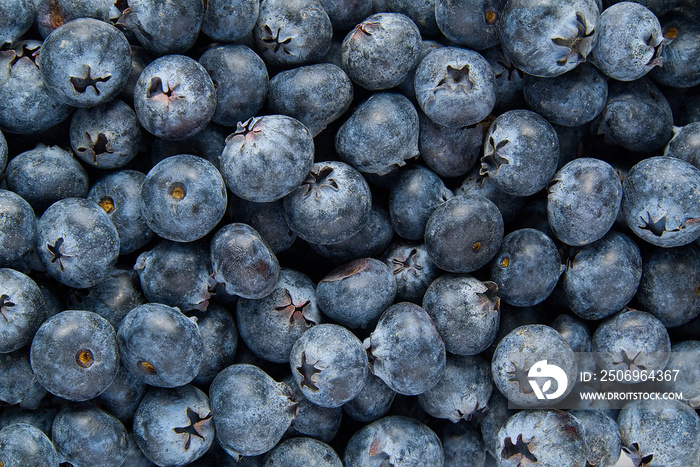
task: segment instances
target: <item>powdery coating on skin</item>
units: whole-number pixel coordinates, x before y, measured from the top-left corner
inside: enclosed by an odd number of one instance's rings
[[[331,442],[338,432],[343,416],[343,409],[340,407],[322,407],[309,401],[304,394],[294,378],[293,374],[290,373],[282,380],[291,390],[293,394],[292,398],[297,404],[294,417],[290,429],[287,433],[287,436],[296,435],[311,437],[326,442]]]
[[[38,61],[39,69],[46,84],[60,101],[66,104],[78,107],[89,107],[110,101],[120,92],[126,83],[131,69],[131,53],[129,43],[123,33],[109,23],[90,18],[80,18],[67,23],[53,31],[45,40],[40,50]]]
[[[686,245],[700,238],[700,169],[682,160],[666,156],[647,158],[633,166],[627,174],[623,186],[623,195],[621,211],[628,226],[638,237],[652,244],[666,248]]]
[[[36,62],[42,42],[34,40],[19,41],[12,47],[0,52],[0,94],[14,97],[10,99],[0,99],[0,128],[5,131],[23,134],[32,134],[41,132],[66,119],[74,108],[61,102],[52,93],[42,77]]]
[[[226,138],[226,145],[220,157],[221,171],[227,186],[235,195],[253,202],[271,202],[282,198],[290,193],[302,183],[311,169],[314,161],[314,142],[311,134],[304,124],[294,118],[283,115],[269,115],[262,117],[255,117],[244,122],[239,122],[236,131]]]
[[[358,395],[343,405],[343,410],[355,420],[362,422],[371,422],[385,415],[389,410],[394,400],[396,393],[379,378],[370,372],[367,373],[366,378]]]
[[[183,53],[193,46],[197,38],[204,14],[204,0],[128,0],[128,6],[119,21],[131,32],[146,49],[157,55]]]
[[[59,457],[50,439],[38,428],[32,425],[25,423],[14,423],[7,426],[0,431],[0,447],[3,453],[3,463],[8,466],[26,464],[24,465],[43,466],[54,466],[59,465]]]
[[[474,51],[455,47],[443,47],[428,54],[419,64],[415,76],[415,86],[416,98],[421,108],[434,122],[447,127],[461,127],[481,122],[493,109],[496,101],[495,76],[490,65],[480,54]]]
[[[500,30],[501,44],[505,53],[519,69],[531,75],[543,77],[554,77],[571,70],[587,58],[595,41],[599,9],[595,0],[509,0],[504,7]]]
[[[309,130],[312,136],[316,136],[330,124],[344,114],[351,105],[354,93],[352,83],[347,74],[338,66],[328,63],[322,63],[280,72],[270,81],[270,90],[268,98],[268,104],[271,112],[287,115],[295,118],[302,122]]]
[[[455,177],[463,175],[470,171],[481,155],[483,140],[485,129],[481,125],[452,128],[445,127],[437,124],[421,112],[419,116],[419,123],[420,127],[418,144],[421,157],[431,170],[443,177]]]
[[[613,467],[620,457],[621,451],[621,438],[619,428],[615,420],[611,418],[602,411],[592,410],[573,410],[568,413],[575,417],[579,422],[583,430],[584,437],[588,451],[587,461],[591,464],[600,467]]]
[[[51,433],[53,443],[62,460],[66,460],[76,467],[118,467],[125,460],[128,450],[128,433],[122,423],[113,416],[93,405],[86,403],[78,405],[72,405],[60,410],[53,422]]]
[[[277,444],[290,425],[294,417],[296,403],[290,398],[291,390],[286,384],[276,382],[259,368],[248,364],[236,364],[226,368],[217,375],[210,387],[210,404],[218,441],[227,453],[236,459],[242,456],[255,456],[267,452]]]
[[[455,195],[460,195],[479,196],[487,198],[497,206],[503,217],[504,224],[507,224],[516,219],[525,205],[525,197],[511,196],[502,191],[494,181],[489,177],[484,178],[479,172],[479,167],[474,167],[464,179],[462,183],[458,188],[454,190]],[[481,144],[478,149],[481,153]]]
[[[224,284],[227,293],[253,299],[262,298],[272,293],[276,286],[280,273],[280,267],[277,258],[257,232],[246,224],[234,223],[225,226],[218,230],[211,241],[210,252],[214,281]]]
[[[202,158],[193,155],[181,154],[166,158],[151,169],[144,179],[141,190],[141,211],[149,227],[159,236],[172,241],[187,242],[198,240],[211,231],[221,220],[226,210],[227,196],[226,188],[223,178],[214,165]]]
[[[236,318],[240,335],[249,350],[262,359],[278,363],[287,363],[293,345],[304,333],[324,320],[323,316],[317,306],[314,283],[306,275],[283,267],[279,274],[279,280],[275,281],[274,289],[264,297],[255,299],[239,298],[236,308]]]
[[[434,16],[440,31],[450,40],[469,49],[483,50],[497,45],[500,41],[499,28],[503,8],[507,0],[436,0]]]
[[[485,444],[477,426],[464,423],[450,423],[443,425],[439,433],[443,446],[445,458],[445,467],[456,467],[468,465],[480,466],[485,465],[487,456]]]
[[[429,314],[445,343],[446,349],[450,353],[458,355],[475,355],[480,353],[492,343],[499,326],[500,308],[500,300],[498,296],[498,287],[492,282],[482,282],[468,275],[445,274],[439,277],[432,282],[425,293],[422,304],[425,311]]]
[[[274,66],[287,67],[297,66],[317,61],[326,53],[330,45],[333,31],[330,19],[319,2],[315,0],[263,0],[260,5],[259,15],[253,30],[253,36],[258,49],[265,60]]]
[[[493,389],[493,384],[490,377],[490,364],[478,356],[455,356],[449,355],[447,359],[447,363],[440,379],[436,385],[418,396],[418,400],[421,406],[429,415],[456,423],[462,420],[469,420],[475,413],[485,411]]]
[[[700,49],[700,40],[698,40],[700,29],[697,22],[697,15],[690,10],[692,3],[687,10],[679,7],[678,11],[672,10],[666,15],[659,17],[666,40],[661,55],[663,66],[652,69],[650,75],[659,83],[673,87],[688,88],[700,84],[700,62],[693,59]]]
[[[293,465],[297,463],[302,462],[318,467],[342,467],[343,463],[331,446],[313,438],[292,438],[284,441],[271,450],[265,457],[262,466],[267,467],[282,465]]]
[[[203,356],[203,340],[194,320],[186,317],[178,309],[159,304],[149,303],[137,307],[127,314],[118,329],[117,336],[122,363],[130,373],[146,384],[159,387],[176,387],[184,385],[193,380],[199,370]]]
[[[564,337],[551,327],[538,324],[520,326],[508,334],[499,342],[494,353],[491,366],[494,383],[501,393],[513,403],[519,406],[528,408],[547,407],[564,399],[572,390],[577,377],[577,364],[574,352]],[[531,367],[542,360],[546,360],[548,365],[556,365],[566,373],[567,381],[567,387],[563,394],[555,399],[538,399],[528,380],[528,373]],[[552,393],[560,389],[552,387],[550,391],[544,391],[543,394]],[[543,383],[540,377],[537,382],[542,389]]]
[[[425,233],[425,244],[430,257],[437,266],[447,271],[457,273],[466,273],[474,271],[485,265],[491,260],[498,250],[502,241],[504,229],[502,216],[494,203],[485,198],[467,195],[460,195],[452,198],[441,204],[434,210],[427,223]]]
[[[333,270],[318,283],[316,290],[319,306],[328,317],[349,328],[365,327],[376,318],[393,303],[397,288],[393,273],[390,267],[378,259],[372,258],[363,258],[352,261]]]
[[[416,66],[420,55],[421,45],[421,36],[417,26],[407,16],[397,13],[377,13],[366,18],[347,34],[341,46],[343,68],[354,82],[364,88],[372,90],[381,90],[391,88],[401,83],[412,69]]]
[[[31,206],[22,197],[11,191],[0,189],[0,224],[3,228],[0,232],[0,267],[9,267],[20,270],[20,265],[30,253],[35,246],[36,238],[35,214]]]
[[[212,121],[221,125],[234,126],[239,122],[243,122],[252,117],[260,111],[268,94],[269,84],[268,73],[264,62],[254,51],[243,45],[222,45],[208,50],[199,58],[199,63],[207,70],[216,88],[217,105]],[[210,0],[208,8],[213,4]]]
[[[0,4],[0,16],[3,20],[3,25],[0,34],[0,45],[8,44],[13,42],[24,34],[32,25],[36,11],[35,2],[31,0],[8,0]]]
[[[205,9],[203,19],[200,30],[216,41],[231,42],[241,39],[252,31],[259,14],[260,2],[256,0],[207,0],[205,3]]]
[[[48,319],[37,331],[32,342],[30,358],[33,371],[43,386],[54,395],[73,401],[83,401],[94,398],[106,389],[112,382],[119,368],[119,352],[114,329],[109,322],[94,312],[69,310],[60,313]],[[85,351],[89,352],[89,357],[84,357]]]
[[[9,353],[4,353],[0,354],[0,401],[5,404],[18,406],[18,410],[34,410],[38,408],[42,400],[47,394],[46,390],[37,379],[31,367],[30,360],[29,349],[25,347]],[[4,423],[0,423],[0,426],[4,427]]]
[[[567,164],[556,173],[548,187],[547,207],[548,221],[557,238],[568,245],[582,246],[593,242],[603,237],[613,225],[618,215],[622,198],[622,185],[619,175],[611,165],[601,160],[589,158],[579,158]]]
[[[139,447],[147,458],[158,465],[178,466],[190,463],[204,455],[215,439],[215,431],[207,395],[199,389],[189,384],[181,387],[169,389],[153,388],[148,391],[142,400],[134,416],[133,429],[134,438]]]
[[[230,196],[227,211],[228,215],[242,223],[247,224],[257,231],[265,241],[273,252],[277,254],[291,247],[294,243],[297,237],[289,227],[284,217],[283,204],[282,200],[278,200],[270,203],[259,203],[246,200],[234,196]]]
[[[586,467],[586,450],[583,428],[576,418],[566,412],[555,410],[524,410],[511,417],[499,431],[496,452],[496,457],[499,461],[499,466],[508,467],[516,467],[530,463],[545,467],[560,467],[564,465],[572,467]]]
[[[680,127],[674,126],[672,139],[668,143],[664,151],[664,156],[669,156],[681,159],[694,165],[700,169],[700,121],[696,121]]]
[[[347,466],[365,466],[376,465],[379,459],[388,464],[410,467],[416,467],[429,465],[440,466],[444,464],[444,452],[439,438],[430,428],[414,419],[402,416],[387,416],[373,422],[360,429],[351,437],[346,446],[343,461]]]
[[[396,301],[410,301],[416,303],[421,303],[424,294],[432,281],[439,276],[440,271],[428,253],[424,243],[397,241],[389,246],[381,258],[392,269],[397,286]]]
[[[361,230],[367,222],[371,212],[372,200],[368,183],[360,173],[348,164],[337,161],[328,161],[313,164],[311,171],[301,185],[284,198],[283,204],[285,217],[290,227],[299,237],[312,243],[329,244],[337,243],[349,238]]]
[[[485,138],[484,150],[481,162],[480,174],[490,177],[501,190],[510,195],[519,196],[529,196],[543,189],[555,174],[559,157],[559,141],[557,133],[548,121],[538,114],[529,110],[519,109],[506,112],[498,116],[489,128]]]
[[[344,327],[334,324],[322,324],[313,327],[303,334],[294,344],[290,352],[289,358],[292,375],[307,399],[311,402],[324,407],[339,407],[356,396],[361,389],[368,371],[367,355],[359,339]]]
[[[95,398],[95,402],[104,410],[115,416],[121,421],[126,422],[133,419],[135,413],[148,386],[135,378],[124,366],[120,364],[116,375],[109,387],[106,389]]]
[[[103,280],[111,271],[119,256],[120,240],[116,229],[103,210],[94,202],[78,198],[66,198],[55,203],[46,210],[37,223],[37,249],[42,262],[50,276],[66,285],[77,288],[88,288]]]
[[[402,302],[389,307],[380,317],[375,329],[363,344],[367,351],[371,372],[381,378],[388,386],[399,394],[410,395],[418,395],[433,387],[438,381],[444,369],[446,361],[445,345],[430,317],[420,306],[407,302]]]
[[[204,355],[197,375],[192,382],[200,387],[210,383],[221,370],[233,363],[234,356],[237,348],[239,335],[234,318],[229,310],[218,304],[211,302],[205,313],[193,315],[197,318],[197,324],[203,340]]]
[[[622,309],[635,296],[642,274],[642,260],[639,248],[628,236],[612,230],[601,239],[582,248],[567,260],[567,266],[563,279],[563,286],[569,308],[579,317],[590,320],[600,320]]]
[[[623,311],[602,322],[595,331],[592,340],[592,349],[599,368],[611,371],[616,370],[628,371],[633,370],[655,371],[664,369],[670,357],[671,343],[667,330],[659,320],[649,313],[642,311]],[[639,381],[631,380],[621,380],[620,383],[629,384]]]
[[[678,371],[676,378],[668,382],[664,381],[663,386],[665,391],[682,393],[684,402],[692,408],[697,410],[700,405],[700,388],[698,388],[697,382],[700,378],[700,369],[696,364],[692,356],[700,352],[700,340],[688,340],[672,344],[670,357],[665,369],[673,372]]]
[[[397,168],[405,165],[407,160],[418,156],[418,139],[419,127],[418,114],[412,103],[403,95],[396,93],[375,93],[357,107],[336,133],[335,147],[341,159],[361,172],[385,175]]]
[[[72,153],[57,146],[48,147],[39,143],[34,149],[23,152],[11,159],[7,166],[5,173],[8,188],[22,197],[37,211],[41,211],[60,199],[71,197],[82,198],[87,195],[89,184],[88,175],[80,163],[73,157]]]
[[[181,55],[166,55],[155,60],[145,67],[139,77],[134,89],[134,108],[139,121],[146,130],[158,137],[170,140],[182,140],[194,135],[205,127],[214,115],[217,106],[216,91],[211,78],[203,66],[191,58]]]
[[[649,401],[639,400],[630,402],[621,410],[617,420],[621,433],[623,449],[628,456],[632,458],[634,462],[640,463],[644,459],[665,467],[684,467],[690,465],[694,465],[697,460],[700,440],[700,418],[696,412],[678,400],[659,400]]]
[[[12,269],[2,268],[0,272],[0,294],[1,300],[0,311],[5,319],[0,320],[0,351],[5,354],[19,349],[31,341],[36,331],[48,316],[45,307],[45,301],[41,291],[33,280],[28,276]]]
[[[664,61],[660,57],[662,52],[664,37],[658,18],[647,8],[639,3],[626,1],[614,4],[604,10],[599,18],[597,39],[591,54],[591,60],[601,71],[611,78],[622,81],[632,81],[640,78],[657,66],[662,66]]]

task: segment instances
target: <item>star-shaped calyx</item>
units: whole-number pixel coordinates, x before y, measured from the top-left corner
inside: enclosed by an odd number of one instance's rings
[[[316,323],[312,320],[308,319],[304,314],[304,308],[310,304],[309,299],[300,304],[295,303],[288,289],[283,289],[284,299],[283,304],[275,307],[274,310],[280,312],[289,313],[289,324],[293,325],[295,321],[295,318],[300,318],[308,328]]]
[[[174,428],[173,431],[178,434],[185,434],[185,444],[184,448],[186,451],[190,448],[192,436],[195,436],[199,438],[204,442],[205,438],[200,430],[203,424],[211,419],[211,412],[202,418],[198,413],[189,407],[188,407],[186,411],[189,422],[188,426]]]
[[[523,435],[519,434],[514,444],[511,438],[507,437],[504,442],[504,446],[501,452],[501,459],[508,460],[515,458],[519,461],[519,465],[525,465],[537,462],[537,457],[529,450],[529,445],[533,440],[535,438],[531,438],[528,442],[523,440]]]
[[[301,366],[295,368],[302,377],[302,381],[299,384],[301,388],[306,387],[313,392],[318,392],[319,390],[318,386],[313,380],[314,375],[323,371],[315,366],[320,362],[318,361],[311,363],[308,359],[304,351],[301,355]]]
[[[588,24],[583,13],[576,11],[576,25],[577,29],[576,34],[572,37],[564,38],[560,37],[552,38],[552,42],[559,46],[565,47],[569,50],[566,55],[556,61],[557,65],[561,66],[565,66],[572,57],[578,62],[586,58],[586,53],[582,53],[582,48],[588,41],[583,41],[592,37],[595,31],[592,29],[588,32]]]
[[[100,96],[100,91],[97,87],[97,83],[106,82],[112,77],[109,75],[103,77],[99,76],[93,76],[90,66],[86,65],[85,70],[84,77],[71,77],[69,81],[70,81],[76,91],[81,94],[86,92],[89,87],[92,87],[97,95]]]

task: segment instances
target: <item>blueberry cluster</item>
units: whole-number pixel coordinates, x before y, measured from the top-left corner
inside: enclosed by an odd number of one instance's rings
[[[613,467],[624,450],[636,467],[692,467],[700,462],[700,4],[689,0],[1,0],[0,15],[0,466],[144,467],[149,466],[474,466]],[[602,410],[593,402],[555,410],[552,404],[570,402],[577,375],[602,369],[676,373],[663,389],[683,393],[682,400],[634,401],[619,410]],[[569,384],[533,384],[533,373],[554,367]],[[589,381],[591,390],[605,391],[602,381]]]

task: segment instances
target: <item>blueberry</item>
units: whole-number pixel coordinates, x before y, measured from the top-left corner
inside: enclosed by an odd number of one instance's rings
[[[259,14],[260,4],[258,0],[237,0],[233,1],[223,0],[209,0],[203,4],[205,8],[200,30],[216,41],[229,42],[233,42],[243,38],[251,32],[255,24]]]
[[[700,392],[697,386],[697,382],[700,375],[700,370],[696,364],[694,357],[700,349],[700,341],[696,340],[687,340],[672,344],[670,357],[665,369],[672,372],[677,375],[670,381],[664,381],[662,386],[665,391],[674,392],[683,394],[683,401],[693,409],[700,407]]]
[[[497,457],[496,450],[498,433],[501,428],[516,411],[509,408],[507,399],[495,388],[488,402],[488,408],[480,422],[480,430],[486,450],[495,460]]]
[[[374,320],[387,308],[392,304],[396,295],[396,283],[391,268],[383,262],[374,258],[361,258],[340,266],[332,271],[321,280],[316,287],[316,295],[319,307],[328,317],[349,328],[365,327]]]
[[[579,371],[585,371],[596,372],[596,363],[592,353],[592,337],[587,325],[585,322],[568,314],[561,314],[554,319],[549,325],[559,332],[569,344],[576,354]]]
[[[352,435],[346,446],[343,460],[345,465],[350,466],[378,465],[383,462],[387,465],[403,466],[426,465],[444,465],[444,452],[439,438],[429,427],[414,419],[403,416],[387,416],[368,424]]]
[[[125,366],[120,364],[116,375],[111,384],[93,400],[94,402],[124,423],[132,420],[137,409],[146,390],[147,385],[142,382],[128,372]]]
[[[149,227],[141,211],[141,187],[145,177],[143,173],[133,170],[121,170],[102,177],[93,183],[87,195],[87,199],[97,203],[105,212],[116,228],[120,238],[120,255],[131,253],[145,246],[153,238],[154,233]]]
[[[152,53],[160,55],[183,53],[190,49],[196,41],[204,15],[204,0],[129,0],[127,9],[123,11],[122,16],[119,20],[138,40],[141,44]]]
[[[84,198],[88,192],[89,183],[86,171],[74,157],[71,152],[56,146],[48,147],[40,143],[34,149],[20,153],[9,161],[5,173],[8,188],[24,198],[37,212],[41,212],[53,203],[63,198],[74,197]]]
[[[42,400],[48,394],[40,383],[32,370],[30,362],[30,357],[28,349],[24,348],[13,352],[0,354],[0,401],[5,404],[10,405],[16,405],[21,408],[28,409],[34,409],[38,408]]]
[[[568,466],[586,465],[587,453],[583,429],[579,421],[569,413],[557,410],[524,410],[512,416],[499,431],[495,455],[499,466],[508,467],[514,467],[530,463],[550,467],[567,465]]]
[[[225,139],[230,130],[222,127],[210,122],[201,130],[195,134],[183,140],[173,141],[161,138],[155,138],[151,147],[150,162],[149,168],[168,157],[183,154],[191,154],[205,159],[212,164],[218,169],[220,169],[220,162],[219,157],[225,146]]]
[[[297,237],[289,227],[284,216],[283,204],[282,200],[266,203],[260,203],[246,200],[233,196],[229,196],[228,200],[229,202],[227,211],[231,218],[248,225],[258,232],[274,253],[277,254],[292,247]]]
[[[424,309],[431,317],[444,342],[447,351],[456,355],[477,355],[490,345],[495,337],[499,324],[500,298],[496,295],[499,289],[494,282],[482,282],[471,276],[464,274],[446,274],[439,277],[432,282],[425,293],[422,304]]]
[[[134,438],[143,454],[150,460],[158,465],[176,466],[189,464],[204,455],[214,441],[215,433],[208,397],[199,389],[189,384],[178,388],[152,388],[144,396],[134,416],[133,429]]]
[[[666,366],[670,357],[671,345],[667,331],[661,322],[652,315],[646,312],[633,310],[629,311],[624,310],[612,316],[600,324],[593,335],[592,348],[596,360],[600,368],[611,371],[618,370],[626,371],[639,370],[649,371],[663,370]],[[638,382],[639,378],[632,375],[632,379],[619,381],[627,384]]]
[[[110,101],[122,90],[128,78],[131,67],[131,54],[129,44],[125,36],[115,27],[108,23],[91,18],[79,18],[64,24],[52,32],[45,40],[41,48],[38,60],[39,69],[45,82],[57,98],[63,103],[78,107],[90,107]]]
[[[257,232],[247,224],[233,223],[225,226],[218,230],[212,239],[210,247],[210,257],[214,280],[224,285],[227,293],[239,295],[240,297],[253,299],[262,298],[272,293],[278,281],[280,273],[280,267],[277,258]]]
[[[445,456],[445,467],[457,467],[467,465],[478,467],[484,467],[486,460],[486,449],[485,444],[477,427],[466,423],[450,424],[443,425],[442,430],[438,431],[440,437],[442,442]]]
[[[208,71],[215,86],[217,105],[211,121],[223,125],[234,126],[239,122],[244,122],[258,113],[261,109],[268,94],[269,84],[268,72],[263,61],[255,52],[245,45],[221,45],[207,50],[199,59],[199,63]],[[215,3],[208,3],[207,11],[214,11]],[[258,2],[250,2],[257,8]]]
[[[646,7],[638,3],[626,1],[613,4],[601,13],[598,23],[598,35],[591,56],[592,62],[609,77],[622,81],[632,81],[640,78],[657,66],[663,66],[662,52],[665,41],[658,18]]]
[[[132,375],[142,382],[157,387],[176,387],[184,385],[193,380],[199,371],[203,356],[203,340],[195,321],[187,317],[178,310],[161,304],[150,303],[138,306],[129,312],[120,325],[117,333],[117,337],[122,363]]]
[[[300,465],[298,464],[312,465],[320,467],[342,467],[343,464],[335,451],[328,445],[312,438],[292,438],[284,441],[268,452],[263,463],[263,467],[269,467],[281,465]]]
[[[621,453],[621,441],[620,430],[615,420],[611,418],[602,411],[592,410],[573,410],[568,413],[575,417],[583,428],[584,436],[588,453],[587,462],[592,465],[603,467],[613,467],[617,462]]]
[[[373,0],[320,0],[322,6],[327,13],[331,21],[334,30],[346,31],[352,28],[372,13],[373,7]]]
[[[70,134],[71,145],[77,156],[86,163],[99,168],[110,169],[123,167],[136,156],[141,144],[142,131],[134,112],[128,105],[116,99],[107,103],[87,109],[79,109],[74,113],[71,121]]]
[[[567,266],[563,276],[563,285],[569,307],[579,317],[590,320],[599,320],[621,310],[635,296],[642,274],[642,258],[638,247],[628,236],[612,230],[601,239],[574,252],[572,257],[567,260]]]
[[[545,188],[557,169],[559,154],[559,143],[557,134],[554,129],[541,115],[528,110],[520,109],[503,113],[492,123],[485,137],[484,151],[481,160],[480,174],[492,178],[496,185],[507,194],[517,196],[529,196]]]
[[[453,196],[452,191],[448,189],[438,175],[428,169],[421,166],[414,166],[404,171],[391,188],[390,193],[389,207],[392,224],[395,232],[402,237],[411,240],[419,240],[424,237],[426,223],[435,208]]]
[[[555,77],[573,69],[587,58],[596,40],[599,8],[595,0],[558,0],[551,2],[542,2],[538,0],[508,0],[503,10],[500,25],[501,44],[505,53],[519,69],[530,75],[545,77]]]
[[[36,238],[36,222],[34,212],[30,204],[19,195],[14,192],[0,189],[0,222],[3,226],[0,236],[0,267],[12,267],[18,269],[35,246]]]
[[[93,311],[107,320],[116,329],[129,311],[146,302],[137,273],[130,268],[129,269],[117,266],[102,280],[89,289],[75,290],[70,296],[68,305],[69,309]]]
[[[666,156],[645,159],[633,166],[627,174],[623,183],[623,196],[621,210],[628,227],[639,237],[647,242],[663,247],[672,247],[683,246],[696,240],[700,235],[700,205],[697,201],[700,194],[700,169],[682,160]]]
[[[330,124],[344,114],[352,102],[353,98],[353,88],[351,80],[345,72],[337,66],[329,63],[319,63],[280,72],[270,81],[270,89],[268,99],[268,105],[271,112],[283,114],[298,119],[308,128],[312,136],[316,136]]]
[[[322,407],[308,400],[294,378],[294,374],[290,373],[282,381],[292,390],[293,398],[297,405],[293,421],[285,437],[297,435],[304,436],[308,436],[324,442],[331,442],[339,431],[342,420],[342,407]]]
[[[289,226],[299,237],[312,243],[329,244],[341,242],[356,234],[367,223],[371,210],[371,193],[367,183],[360,173],[348,164],[336,161],[314,163],[311,170],[300,186],[284,198],[284,213]]]
[[[304,332],[292,346],[289,357],[290,367],[295,380],[309,401],[323,407],[338,407],[357,396],[364,382],[368,371],[367,356],[359,339],[344,327],[336,324],[319,324]]]
[[[134,107],[138,120],[149,133],[170,140],[181,140],[192,136],[203,129],[213,117],[217,105],[215,88],[211,78],[204,67],[194,60],[183,55],[165,55],[148,64],[140,75],[134,89]]]
[[[437,384],[418,396],[418,401],[423,409],[431,416],[442,419],[447,419],[454,423],[471,419],[473,415],[485,411],[493,389],[493,384],[490,378],[490,365],[485,360],[478,356],[469,356],[449,355],[447,359],[445,368]]]
[[[524,74],[505,54],[500,44],[480,52],[483,57],[487,60],[493,69],[495,78],[496,101],[494,107],[494,113],[499,114],[504,111],[522,108],[526,106],[523,95]]]
[[[154,166],[148,173],[142,184],[141,191],[141,212],[149,227],[160,237],[177,242],[188,242],[200,239],[215,228],[225,213],[227,202],[226,186],[220,172],[209,161],[193,155],[182,154],[166,158]]]
[[[220,157],[221,171],[227,186],[235,195],[247,200],[257,202],[271,202],[283,198],[300,186],[311,170],[314,158],[314,144],[312,135],[303,123],[294,118],[282,115],[270,115],[262,117],[254,117],[238,124],[235,132],[226,138],[226,145]]]
[[[319,2],[315,0],[263,0],[260,5],[260,9],[256,24],[253,29],[253,35],[257,47],[264,60],[273,66],[290,67],[315,62],[323,56],[328,49],[332,35],[332,27],[330,19]]]
[[[236,318],[241,338],[252,353],[263,359],[279,363],[289,362],[290,352],[294,344],[303,334],[322,321],[323,317],[318,309],[314,284],[306,275],[284,267],[279,274],[279,279],[270,293],[261,298],[240,298],[236,308]]]
[[[414,242],[398,241],[392,243],[382,255],[381,259],[391,268],[397,285],[396,301],[408,301],[420,304],[426,291],[433,280],[439,276],[440,271],[430,256],[425,244]]]
[[[439,29],[449,40],[471,49],[482,50],[496,45],[500,42],[499,27],[506,0],[436,0],[435,5],[435,18]]]
[[[623,194],[619,175],[611,165],[599,159],[587,158],[578,158],[563,166],[554,176],[548,187],[547,207],[548,221],[551,229],[559,240],[569,245],[582,246],[593,242],[603,237],[613,225],[618,215]]]
[[[119,352],[114,329],[109,322],[94,312],[73,310],[68,310],[51,317],[38,329],[32,341],[31,352],[31,366],[39,381],[49,392],[63,398],[74,401],[85,401],[99,395],[111,384],[117,373],[119,366]]]
[[[59,465],[59,457],[50,439],[36,427],[25,423],[16,423],[3,428],[0,432],[0,462],[7,467],[25,465],[30,465],[38,467],[49,467]]]
[[[681,402],[676,400],[639,400],[630,402],[621,410],[617,420],[622,438],[623,451],[638,465],[653,465],[654,463],[668,467],[682,467],[693,464],[697,461],[698,441],[700,437],[700,418],[697,413]]]
[[[128,440],[127,431],[120,421],[108,413],[89,403],[75,405],[67,406],[59,411],[54,420],[52,427],[52,440],[58,454],[75,467],[99,466],[104,467],[119,467],[126,458],[128,447]]]
[[[50,436],[51,432],[51,428],[54,418],[58,411],[58,408],[42,408],[35,410],[28,410],[22,409],[16,406],[5,407],[0,416],[0,429],[16,423],[26,423],[39,429],[45,434]]]
[[[520,216],[521,210],[525,204],[525,198],[518,196],[512,196],[501,190],[491,177],[485,177],[480,174],[477,166],[467,174],[460,186],[454,190],[455,195],[481,196],[488,199],[494,203],[502,214],[504,224],[507,224]],[[527,218],[524,214],[522,217]]]
[[[337,131],[335,139],[335,148],[342,160],[362,172],[384,175],[405,164],[407,160],[418,156],[418,141],[419,125],[417,111],[409,99],[399,93],[375,93],[359,105]]]
[[[388,386],[399,394],[410,395],[421,394],[437,384],[445,366],[446,358],[445,345],[430,317],[420,306],[407,302],[402,302],[389,307],[380,317],[375,329],[363,343],[368,355],[370,369],[373,374],[381,378]]]
[[[493,355],[491,366],[493,380],[496,386],[509,401],[518,406],[528,408],[545,407],[562,400],[572,391],[577,375],[577,366],[576,357],[571,347],[564,337],[551,327],[539,324],[532,324],[518,327],[505,336],[498,344]],[[557,386],[554,392],[547,393],[542,391],[542,378],[536,378],[535,382],[531,383],[528,375],[532,368],[540,368],[535,364],[541,364],[542,360],[547,365],[555,365],[564,371],[566,378],[560,381],[567,384],[566,388]],[[538,385],[545,399],[540,399],[533,388],[533,384]],[[499,438],[503,449],[503,439],[499,433]],[[546,397],[560,394],[552,399]]]
[[[399,13],[377,13],[366,18],[345,36],[342,45],[342,58],[343,68],[354,82],[364,88],[372,90],[382,90],[391,88],[401,83],[412,69],[417,65],[421,47],[421,38],[419,29],[409,17]]]
[[[0,30],[0,45],[12,43],[23,35],[32,26],[36,10],[36,2],[29,0],[11,0],[0,5],[0,17],[7,19]]]
[[[199,371],[192,383],[200,385],[209,384],[222,369],[232,364],[236,350],[239,336],[234,318],[228,310],[219,304],[211,303],[205,313],[194,313],[203,342],[203,356]]]
[[[440,268],[450,272],[461,273],[472,272],[487,264],[497,252],[503,239],[503,220],[500,212],[494,203],[484,197],[461,195],[452,198],[438,206],[433,212],[427,222],[425,233],[425,244],[429,255],[433,262]]]
[[[668,143],[664,151],[664,155],[678,158],[686,161],[700,168],[700,120],[680,127],[674,126],[672,139]]]
[[[396,395],[394,391],[382,381],[382,379],[368,372],[359,394],[342,406],[345,413],[355,420],[361,422],[370,422],[382,417],[388,413]]]
[[[216,436],[219,443],[229,455],[237,459],[243,456],[253,456],[265,453],[276,445],[292,422],[296,405],[290,397],[291,391],[287,384],[277,382],[259,368],[249,364],[235,364],[221,371],[212,382],[209,392],[212,415],[216,429]]]
[[[491,279],[497,286],[498,294],[504,302],[516,306],[533,306],[544,301],[552,293],[564,269],[559,253],[554,242],[546,235],[536,229],[521,229],[516,230],[505,236],[501,245],[491,264]]]
[[[87,2],[74,2],[70,0],[39,0],[36,2],[36,16],[37,30],[42,37],[47,37],[51,32],[67,22],[80,18],[92,18],[107,22],[116,22],[120,14],[120,10],[126,7],[125,5],[120,7],[108,0],[94,0]]]
[[[573,70],[553,78],[543,78],[526,75],[524,79],[523,88],[525,101],[531,109],[548,119],[551,123],[571,127],[582,125],[591,121],[603,110],[608,96],[608,86],[604,75],[591,65],[583,64]]]
[[[485,58],[475,51],[453,47],[444,47],[431,52],[420,62],[415,75],[415,86],[416,98],[421,108],[435,123],[450,127],[459,127],[475,124],[481,121],[492,111],[496,101],[495,86],[495,78],[493,70]]]
[[[650,75],[656,81],[664,85],[683,88],[688,88],[700,84],[700,70],[696,61],[691,58],[697,51],[700,46],[698,38],[699,27],[697,22],[698,12],[691,13],[680,8],[670,11],[664,15],[659,17],[665,44],[659,57],[663,60],[663,66],[652,69]]]
[[[76,198],[66,198],[55,203],[46,210],[37,223],[37,246],[41,260],[50,275],[55,279],[67,285],[78,288],[87,288],[96,284],[109,274],[117,259],[119,252],[119,237],[116,229],[102,209],[96,204],[87,200]]]
[[[12,133],[31,134],[42,132],[64,120],[68,117],[73,109],[70,105],[64,104],[55,97],[41,75],[37,63],[41,42],[35,40],[19,41],[14,46],[0,53],[0,62],[4,70],[0,76],[0,93],[3,97],[0,101],[0,129]]]

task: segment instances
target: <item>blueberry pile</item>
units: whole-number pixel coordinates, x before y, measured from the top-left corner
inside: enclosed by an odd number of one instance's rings
[[[4,0],[0,13],[0,467],[291,466],[474,466],[613,467],[624,451],[635,467],[688,467],[700,465],[700,9],[694,0]],[[663,390],[683,393],[682,400],[632,401],[621,409],[571,402],[573,383],[580,373],[603,370],[676,373]],[[537,386],[531,374],[554,366],[571,385]],[[588,387],[605,392],[606,383],[593,380]]]

